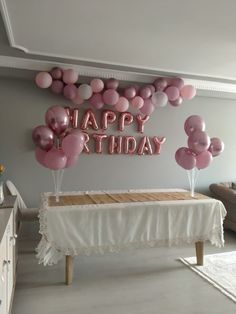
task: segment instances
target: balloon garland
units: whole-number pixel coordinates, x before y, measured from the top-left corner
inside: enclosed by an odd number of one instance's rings
[[[100,109],[105,105],[112,106],[112,108],[119,112],[124,112],[128,110],[130,105],[144,115],[150,115],[156,108],[165,107],[168,103],[172,106],[177,107],[181,105],[183,101],[192,99],[196,94],[196,90],[194,86],[190,85],[185,85],[183,79],[176,77],[170,78],[160,77],[154,80],[154,82],[145,86],[130,85],[123,90],[119,88],[119,81],[113,78],[108,79],[105,83],[101,78],[95,78],[91,80],[90,84],[81,84],[78,82],[79,76],[78,72],[73,69],[68,69],[64,70],[60,68],[54,68],[48,72],[39,72],[35,78],[36,85],[40,88],[45,89],[50,88],[53,93],[59,95],[63,95],[66,99],[70,100],[76,105],[82,105],[85,101],[89,101],[93,108]]]
[[[214,157],[219,156],[223,152],[224,148],[224,143],[220,139],[216,137],[210,138],[205,131],[205,122],[200,116],[196,115],[192,115],[187,118],[184,125],[184,129],[188,137],[188,147],[182,147],[177,150],[175,154],[175,159],[178,165],[184,169],[188,171],[188,176],[191,192],[191,196],[194,196],[194,189],[196,182],[197,178],[198,170],[206,168],[210,165]]]

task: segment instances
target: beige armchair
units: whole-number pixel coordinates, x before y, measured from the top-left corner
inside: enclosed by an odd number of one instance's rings
[[[226,217],[224,221],[224,226],[226,229],[230,229],[234,231],[236,231],[236,184],[232,182],[228,182],[224,183],[216,184],[211,184],[209,188],[212,193],[214,197],[222,201],[225,206],[227,213]]]

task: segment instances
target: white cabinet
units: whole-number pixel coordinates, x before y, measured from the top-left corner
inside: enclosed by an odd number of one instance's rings
[[[0,314],[9,314],[11,309],[12,300],[15,277],[15,247],[14,224],[14,208],[6,208],[4,209],[0,209]]]

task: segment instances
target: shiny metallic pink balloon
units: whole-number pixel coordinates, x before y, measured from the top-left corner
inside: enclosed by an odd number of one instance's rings
[[[172,106],[177,107],[181,105],[183,101],[182,97],[178,97],[177,99],[173,101],[169,101],[169,102]]]
[[[180,78],[176,77],[172,79],[171,80],[171,86],[175,86],[176,87],[180,90],[183,88],[184,84],[184,80]]]
[[[40,164],[45,167],[46,167],[45,161],[46,151],[41,149],[42,148],[36,147],[35,152],[35,157],[39,164]]]
[[[153,83],[154,87],[155,87],[156,91],[164,91],[164,90],[168,85],[168,80],[165,78],[160,78],[156,79]]]
[[[144,105],[139,109],[141,113],[145,115],[149,115],[153,113],[151,112],[153,112],[155,108],[151,100],[149,99],[145,99],[144,101]]]
[[[63,151],[61,149],[53,147],[53,148],[46,153],[44,161],[47,168],[51,169],[52,170],[57,170],[62,169],[66,166],[67,158]]]
[[[205,151],[201,153],[196,156],[196,167],[199,169],[203,169],[208,167],[212,161],[213,159],[212,155],[209,151]]]
[[[192,132],[189,137],[188,140],[188,147],[197,154],[198,154],[204,151],[208,150],[208,149],[210,145],[210,137],[204,132],[199,130],[195,130],[197,131]]]
[[[34,128],[32,135],[33,140],[36,146],[40,147],[41,149],[46,151],[50,150],[53,146],[54,142],[54,134],[52,130],[48,127],[43,125],[41,125]]]
[[[146,87],[141,88],[139,92],[139,95],[144,99],[148,99],[150,96],[151,98],[152,92],[150,88],[146,86]]]
[[[70,133],[72,134],[69,134],[62,139],[62,149],[66,156],[69,157],[78,155],[83,151],[84,143],[84,136],[82,139],[80,135],[75,133]]]
[[[189,136],[193,131],[197,130],[204,131],[205,129],[205,123],[203,119],[203,118],[198,115],[190,115],[186,120],[184,125],[184,129],[187,135]]]
[[[182,147],[178,149],[175,154],[175,159],[178,165],[185,169],[185,170],[189,170],[193,169],[196,165],[196,157],[190,149],[185,147]]]
[[[131,86],[129,87],[127,87],[124,92],[124,96],[128,99],[131,99],[135,97],[136,95],[136,91],[135,87]]]
[[[211,153],[213,157],[215,157],[221,154],[224,150],[224,145],[223,141],[222,141],[218,138],[215,137],[210,139],[211,143],[209,149],[208,149]]]
[[[65,167],[65,168],[69,168],[75,166],[77,163],[79,159],[79,157],[80,156],[77,155],[73,156],[67,157],[67,161]]]
[[[45,115],[45,120],[47,125],[53,130],[56,135],[60,135],[62,133],[68,128],[69,124],[69,117],[66,111],[63,107],[59,106],[51,106],[47,111]]]

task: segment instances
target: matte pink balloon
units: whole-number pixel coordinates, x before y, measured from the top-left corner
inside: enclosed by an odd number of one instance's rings
[[[152,96],[151,99],[153,103],[156,108],[158,107],[162,107],[166,106],[168,102],[168,98],[165,92],[157,91],[159,92],[155,92]]]
[[[34,128],[32,135],[33,140],[36,145],[42,149],[46,151],[50,150],[53,146],[54,142],[54,134],[52,130],[46,126],[41,125]]]
[[[213,157],[215,157],[221,154],[224,150],[224,144],[220,139],[215,137],[210,139],[211,143],[209,149],[209,150],[211,153]]]
[[[140,112],[145,115],[150,115],[154,110],[155,109],[153,104],[151,100],[149,99],[145,99],[144,101],[144,105],[140,108]]]
[[[203,169],[209,166],[213,159],[212,155],[209,151],[205,151],[196,156],[196,167],[199,169]]]
[[[180,90],[183,88],[184,84],[184,80],[180,78],[176,77],[172,79],[171,80],[171,86],[175,86],[176,87]]]
[[[119,112],[124,112],[128,110],[129,106],[129,100],[128,102],[127,98],[123,97],[120,97],[118,101],[115,105],[115,109]]]
[[[92,89],[93,93],[100,93],[104,88],[104,83],[101,79],[95,78],[96,79],[92,79],[90,83],[90,85]]]
[[[113,78],[111,78],[107,80],[106,83],[106,88],[108,89],[112,89],[116,90],[117,89],[119,85],[119,81]]]
[[[81,138],[79,135],[71,133],[63,138],[62,143],[62,149],[66,156],[68,157],[78,155],[82,152],[84,145],[84,140],[81,140]]]
[[[90,99],[89,101],[92,106],[97,109],[101,109],[104,105],[103,98],[101,94],[97,93],[95,94],[93,94],[93,95]]]
[[[73,156],[67,157],[67,161],[65,167],[65,168],[69,168],[75,166],[77,163],[79,159],[79,157],[80,156],[77,155]]]
[[[77,105],[82,105],[84,103],[84,99],[82,99],[78,93],[78,92],[77,90],[77,94],[75,98],[73,99],[72,100],[73,103]]]
[[[196,93],[196,88],[194,86],[190,85],[186,85],[181,89],[180,94],[183,99],[190,100],[195,97]]]
[[[64,86],[63,82],[59,80],[54,80],[52,83],[51,88],[52,92],[56,94],[61,94],[63,92]]]
[[[85,133],[78,129],[73,129],[67,134],[72,134],[76,135],[79,139],[80,142],[83,143],[85,142]]]
[[[152,93],[150,88],[148,87],[144,87],[142,88],[141,88],[139,93],[142,98],[145,99],[149,99],[147,98],[151,97]]]
[[[45,167],[46,167],[45,161],[46,151],[41,149],[42,148],[36,147],[35,152],[35,157],[39,164],[40,164]]]
[[[210,145],[210,137],[204,132],[199,130],[195,130],[197,131],[192,132],[189,137],[188,140],[188,144],[189,148],[195,152],[197,154],[198,154],[204,151],[208,150],[208,149]]]
[[[56,135],[60,135],[62,133],[68,128],[69,124],[69,117],[66,111],[63,107],[59,106],[51,106],[47,111],[45,115],[45,120],[47,125],[54,131]]]
[[[177,107],[181,105],[183,101],[182,97],[178,97],[177,99],[173,101],[169,101],[169,102],[172,106]]]
[[[46,167],[52,170],[57,170],[62,169],[65,167],[67,160],[67,158],[63,151],[61,149],[53,147],[53,148],[46,153],[45,158],[45,163]]]
[[[53,68],[50,72],[51,75],[54,80],[58,80],[62,78],[63,74],[63,70],[61,68],[55,67],[57,68]]]
[[[178,149],[175,154],[175,159],[178,165],[179,165],[183,168],[187,170],[189,170],[193,169],[196,165],[196,158],[192,151],[189,149],[185,147],[182,147]]]
[[[178,97],[179,99],[180,94],[179,89],[177,87],[173,86],[170,86],[166,88],[164,92],[165,92],[167,96],[169,101],[175,101]]]
[[[186,133],[188,136],[193,132],[196,130],[205,131],[205,123],[201,116],[196,115],[192,115],[187,118],[184,125],[184,129]]]
[[[155,80],[153,84],[157,92],[158,91],[164,91],[164,89],[168,86],[168,82],[166,78],[159,78]]]
[[[153,95],[154,94],[156,90],[154,86],[155,85],[150,84],[145,87],[149,88],[151,91],[151,95]]]
[[[46,89],[44,88],[48,88],[50,87],[52,83],[52,79],[51,75],[47,72],[40,72],[36,75],[35,79],[36,85],[41,88]]]
[[[135,97],[136,95],[136,91],[135,87],[131,86],[129,87],[127,87],[124,92],[124,96],[128,99],[131,99]]]
[[[73,84],[69,84],[65,86],[63,90],[63,93],[64,97],[70,100],[72,100],[76,98],[77,94],[77,87]]]
[[[78,72],[73,69],[66,69],[68,70],[64,70],[63,75],[63,81],[67,84],[75,84],[78,80],[78,76],[79,78]]]
[[[106,90],[103,94],[103,100],[105,104],[110,105],[114,105],[118,102],[119,98],[119,94],[113,89],[110,89]]]
[[[140,109],[142,106],[143,108],[144,102],[144,101],[142,97],[138,96],[134,97],[131,101],[131,105],[135,108]]]

